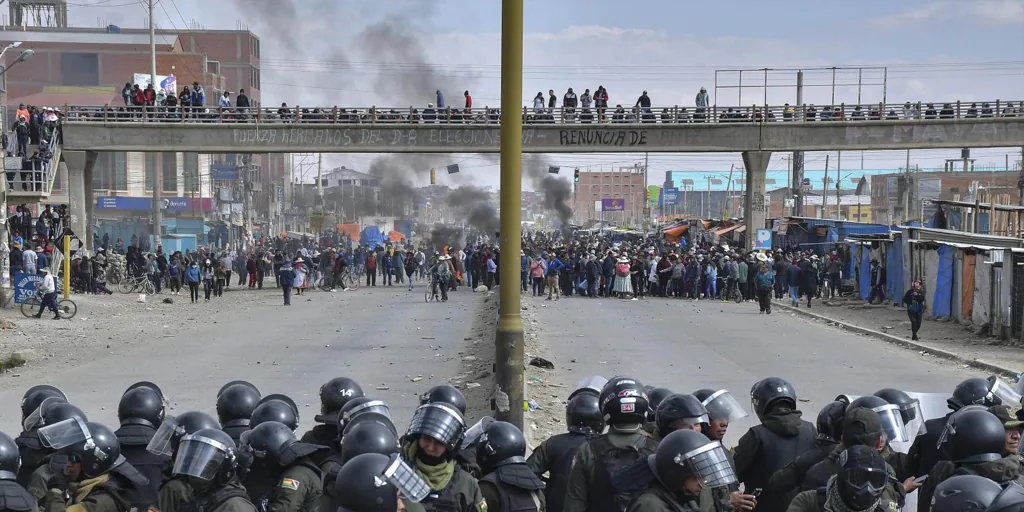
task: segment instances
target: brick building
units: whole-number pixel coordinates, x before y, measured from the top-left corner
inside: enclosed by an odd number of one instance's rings
[[[871,180],[871,213],[875,222],[892,224],[901,222],[905,219],[930,219],[937,209],[926,200],[933,199],[970,201],[978,191],[982,191],[988,197],[996,197],[996,203],[1002,203],[1001,197],[1008,197],[1011,204],[1016,204],[1019,171],[992,170],[969,172],[920,172],[884,174],[873,176]],[[910,209],[904,218],[904,211],[908,204]]]
[[[639,225],[650,215],[644,215],[645,193],[644,173],[633,167],[623,167],[616,171],[581,171],[579,175],[580,179],[575,184],[573,207],[576,217],[576,223],[584,224],[589,220],[604,220],[620,225]],[[623,201],[620,211],[603,211],[594,204],[600,200],[618,199]]]

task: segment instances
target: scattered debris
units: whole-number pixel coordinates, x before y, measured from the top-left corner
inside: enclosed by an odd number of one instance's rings
[[[534,357],[529,361],[529,365],[546,369],[553,370],[555,369],[555,365],[550,361],[538,356],[539,357]]]

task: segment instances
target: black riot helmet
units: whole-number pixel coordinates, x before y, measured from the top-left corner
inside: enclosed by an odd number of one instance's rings
[[[162,400],[166,399],[160,387],[156,384],[152,382],[148,381],[139,381],[129,386],[124,392],[127,393],[135,389],[140,388],[149,388],[160,396]]]
[[[645,386],[645,390],[648,395],[648,401],[649,409],[647,415],[647,421],[655,421],[655,413],[658,407],[664,399],[674,394],[674,392],[666,388],[662,388]]]
[[[837,491],[845,507],[850,510],[869,510],[876,504],[884,491],[889,480],[886,463],[879,451],[873,447],[862,445],[854,445],[847,448],[839,454],[837,461],[839,467],[836,477]]]
[[[847,406],[844,402],[838,401],[834,401],[829,403],[821,409],[817,417],[816,423],[817,437],[820,440],[835,443],[841,442],[842,438],[842,427]]]
[[[1001,404],[991,391],[992,383],[983,378],[970,378],[963,381],[956,386],[951,397],[947,401],[948,406],[951,410],[956,411],[968,405],[980,405],[989,407]]]
[[[121,425],[145,425],[155,429],[162,423],[165,413],[165,406],[162,395],[159,391],[147,386],[129,388],[121,398],[118,405],[118,418]]]
[[[428,403],[418,407],[414,414],[406,437],[416,437],[425,435],[443,444],[446,448],[445,456],[449,461],[455,455],[454,450],[461,444],[465,434],[466,426],[461,413],[451,405],[443,403]]]
[[[933,494],[930,512],[984,512],[990,510],[989,506],[998,498],[1003,489],[999,484],[987,478],[976,475],[956,475],[943,480],[936,488]]]
[[[241,380],[235,380],[227,383],[222,386],[219,390],[217,395],[219,396],[221,394],[230,387],[239,384],[250,388],[258,394],[262,396],[260,391],[257,386],[247,381]]]
[[[80,462],[83,476],[90,478],[96,478],[108,472],[117,465],[120,454],[120,444],[115,434],[102,424],[84,421],[75,417],[39,429],[40,440],[44,446],[58,451],[51,457],[50,466],[65,466],[73,462]]]
[[[604,386],[609,381],[602,376],[590,376],[582,379],[578,382],[575,389],[568,397],[570,400],[579,394],[586,393],[592,394],[596,397],[599,396]]]
[[[487,426],[476,446],[476,459],[482,470],[486,474],[503,465],[519,463],[525,463],[526,443],[523,433],[516,427],[510,423],[500,421],[496,421]]]
[[[154,454],[173,457],[182,437],[204,429],[218,429],[219,426],[214,418],[207,414],[199,411],[189,411],[173,417],[166,417],[147,446],[147,451]]]
[[[261,398],[259,391],[253,386],[241,383],[237,383],[224,388],[217,396],[216,410],[221,427],[248,426],[253,412]]]
[[[186,476],[222,485],[232,480],[238,474],[239,464],[237,449],[233,440],[228,434],[218,429],[201,429],[183,437],[174,461],[172,474]]]
[[[461,391],[450,385],[439,385],[431,388],[420,397],[420,405],[428,403],[444,403],[452,406],[459,410],[461,414],[465,415],[467,407],[466,399]]]
[[[781,378],[775,377],[769,377],[759,381],[752,386],[751,391],[751,405],[759,419],[767,413],[777,404],[785,405],[792,409],[796,408],[797,399],[795,391],[791,384],[787,381]]]
[[[345,429],[339,432],[342,438],[355,427],[365,422],[373,423],[377,423],[384,426],[392,432],[398,438],[398,431],[392,419],[388,416],[379,413],[369,412],[370,413],[361,414],[353,418],[345,423]]]
[[[6,434],[0,432],[0,480],[16,480],[21,466],[21,462],[19,448],[14,440]]]
[[[659,444],[655,453],[648,456],[647,463],[660,482],[668,489],[677,489],[682,487],[688,477],[694,476],[706,487],[718,487],[738,482],[725,450],[720,442],[712,441],[699,432],[691,430],[677,430],[664,437]]]
[[[621,424],[640,423],[644,422],[649,408],[649,400],[642,383],[634,379],[626,377],[615,377],[606,383],[601,392],[599,398],[602,412],[606,418],[606,422],[611,425]]]
[[[55,424],[74,417],[87,421],[87,416],[82,410],[58,397],[51,397],[44,400],[41,404],[25,421],[23,426],[26,431],[30,431],[41,427]]]
[[[298,426],[299,421],[297,408],[293,404],[277,398],[270,398],[276,395],[269,395],[262,399],[258,406],[254,409],[250,418],[250,428],[254,428],[259,425],[266,422],[276,422],[284,424],[294,431]]]
[[[905,392],[901,390],[892,388],[884,388],[874,393],[874,396],[884,399],[888,403],[898,406],[905,424],[909,424],[914,421],[919,419],[923,421],[923,416],[920,401],[911,397]]]
[[[989,507],[988,512],[1016,512],[1024,509],[1024,488],[1014,480],[1004,486],[1003,490],[993,503]]]
[[[57,398],[61,401],[68,401],[67,396],[59,389],[50,385],[38,385],[30,388],[26,391],[21,402],[22,418],[23,422],[30,415],[37,410],[44,400],[48,398]]]
[[[243,433],[240,438],[239,447],[249,456],[280,467],[286,467],[292,464],[298,459],[328,447],[300,442],[296,439],[293,431],[287,426],[278,422],[268,421],[255,426],[250,430]]]
[[[709,389],[701,389],[692,394],[700,401],[707,411],[710,421],[724,421],[730,423],[741,419],[749,415],[737,399],[726,389],[713,390]]]
[[[356,418],[364,414],[379,414],[391,419],[390,410],[386,403],[381,400],[367,397],[359,397],[351,400],[338,412],[338,432],[341,433],[345,431],[346,426]]]
[[[705,425],[710,422],[707,411],[699,399],[692,395],[684,394],[674,394],[667,397],[662,401],[655,414],[655,420],[659,434],[664,437],[673,431],[697,425]]]
[[[951,415],[939,438],[938,445],[941,452],[954,462],[986,462],[1000,459],[1005,445],[1005,430],[1001,421],[997,416],[982,408],[965,408]]]
[[[341,456],[343,463],[359,455],[366,453],[375,453],[389,456],[400,452],[400,445],[397,437],[393,429],[381,422],[369,421],[363,421],[351,425],[342,438],[341,447]]]
[[[566,422],[569,431],[583,434],[596,435],[601,433],[604,428],[604,417],[600,409],[597,395],[589,393],[580,393],[570,399],[566,407]]]
[[[398,509],[399,493],[404,499],[414,502],[420,502],[430,494],[429,485],[407,464],[397,455],[388,456],[374,453],[366,453],[355,457],[345,463],[328,489],[328,493],[336,499],[340,508],[348,512],[393,512]]]
[[[315,422],[327,424],[335,424],[337,421],[336,415],[349,400],[364,396],[364,392],[360,385],[353,379],[345,377],[338,377],[330,380],[322,385],[320,389],[321,413],[315,417]]]

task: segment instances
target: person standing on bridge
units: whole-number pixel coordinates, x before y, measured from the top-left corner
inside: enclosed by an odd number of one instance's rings
[[[696,113],[693,119],[701,121],[705,120],[707,116],[707,111],[710,102],[708,93],[704,87],[702,86],[695,99]]]
[[[464,93],[465,101],[465,109],[469,110],[472,109],[472,97],[467,89]]]
[[[436,100],[438,110],[446,108],[445,107],[444,98],[443,93],[439,90],[441,89],[437,89],[436,92]]]

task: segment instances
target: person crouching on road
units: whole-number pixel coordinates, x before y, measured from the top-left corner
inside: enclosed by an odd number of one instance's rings
[[[54,313],[53,319],[60,320],[59,312],[56,299],[57,293],[55,287],[54,279],[47,267],[40,270],[43,275],[43,279],[39,287],[43,293],[39,311],[34,317],[40,318],[47,307]]]
[[[292,290],[295,283],[296,275],[292,265],[291,261],[285,260],[278,272],[278,280],[283,291],[284,305],[289,307],[291,304],[291,300]]]

